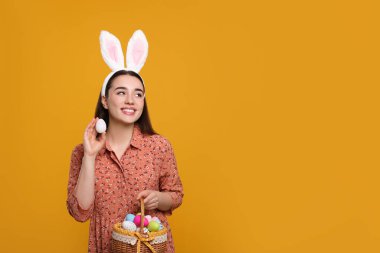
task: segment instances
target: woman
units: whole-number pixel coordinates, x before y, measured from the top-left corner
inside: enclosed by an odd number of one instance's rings
[[[69,213],[78,221],[83,222],[90,219],[89,252],[111,252],[111,236],[113,224],[123,221],[127,213],[135,214],[140,211],[139,199],[143,198],[147,215],[156,216],[168,230],[167,252],[174,252],[174,245],[170,228],[166,216],[171,215],[172,211],[181,205],[183,196],[183,189],[176,165],[176,160],[171,145],[167,139],[155,133],[150,122],[145,96],[145,89],[143,80],[136,70],[119,69],[113,72],[106,78],[98,102],[94,119],[88,125],[84,134],[83,143],[76,146],[72,152],[68,188],[68,194],[67,205]],[[106,133],[96,134],[95,126],[99,118],[105,119],[108,128]]]

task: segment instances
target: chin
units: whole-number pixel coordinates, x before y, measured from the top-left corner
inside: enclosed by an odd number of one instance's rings
[[[119,116],[121,117],[117,116],[119,117],[114,117],[113,120],[114,120],[121,123],[129,125],[134,123],[140,118],[138,117],[127,117],[124,115]]]
[[[127,124],[131,124],[135,123],[138,119],[139,118],[124,119],[126,118],[120,120],[122,121],[122,122]]]
[[[136,122],[137,122],[141,115],[140,116],[131,118],[132,117],[124,118],[121,120],[122,121],[127,124],[132,124]]]

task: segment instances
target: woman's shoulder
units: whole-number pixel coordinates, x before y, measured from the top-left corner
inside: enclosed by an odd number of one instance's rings
[[[148,146],[150,145],[159,146],[160,148],[169,149],[171,148],[171,144],[169,140],[169,139],[164,136],[160,134],[154,134],[145,137],[145,142]]]

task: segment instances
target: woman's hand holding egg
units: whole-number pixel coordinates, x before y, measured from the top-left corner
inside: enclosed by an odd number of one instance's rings
[[[88,125],[85,130],[83,142],[84,150],[85,155],[90,156],[96,156],[97,154],[105,144],[106,138],[106,132],[104,132],[100,135],[98,139],[95,137],[97,137],[96,124],[101,119],[97,118],[94,118]],[[104,128],[104,125],[100,127]]]

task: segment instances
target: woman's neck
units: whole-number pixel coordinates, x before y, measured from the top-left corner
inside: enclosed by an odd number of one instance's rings
[[[106,137],[111,146],[111,147],[115,148],[128,146],[131,140],[133,132],[134,124],[135,123],[127,124],[123,123],[116,121],[115,121],[110,118],[109,121],[107,133],[106,132]]]

